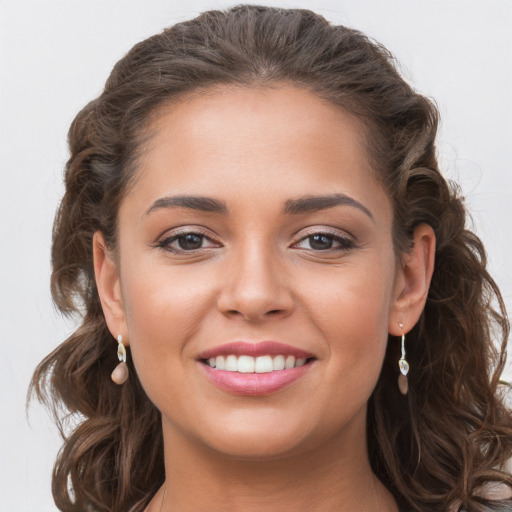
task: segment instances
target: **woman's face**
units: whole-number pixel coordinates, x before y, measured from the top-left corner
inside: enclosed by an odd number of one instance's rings
[[[390,322],[397,323],[394,308],[399,278],[391,240],[392,208],[364,153],[359,125],[349,115],[302,89],[285,86],[278,88],[221,88],[194,95],[165,109],[151,128],[151,138],[141,159],[136,182],[123,201],[119,213],[119,289],[123,313],[116,327],[131,346],[132,356],[143,387],[163,416],[164,435],[170,438],[184,437],[218,452],[246,458],[270,458],[299,453],[338,437],[363,442],[367,402],[377,381],[385,352]],[[222,356],[229,369],[222,370]]]

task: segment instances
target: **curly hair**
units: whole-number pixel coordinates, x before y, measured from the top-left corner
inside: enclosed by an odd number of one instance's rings
[[[192,92],[223,84],[258,88],[284,83],[305,89],[357,117],[364,126],[367,153],[393,204],[393,240],[397,256],[410,249],[414,228],[424,222],[433,228],[437,242],[434,274],[423,314],[411,333],[408,357],[415,370],[409,375],[410,391],[405,399],[396,388],[398,343],[388,343],[383,369],[368,406],[367,435],[371,467],[404,509],[414,511],[447,511],[456,504],[475,512],[512,508],[511,500],[492,502],[482,497],[482,488],[495,481],[512,486],[512,477],[503,467],[512,453],[512,419],[499,392],[499,379],[505,363],[509,325],[500,291],[486,270],[485,250],[479,238],[469,229],[466,211],[458,188],[444,179],[439,170],[434,147],[439,115],[435,103],[414,91],[402,78],[389,51],[356,30],[332,24],[309,10],[240,5],[224,11],[208,11],[192,20],[179,23],[139,43],[116,64],[101,95],[79,111],[69,131],[70,156],[65,171],[66,190],[54,222],[51,290],[56,305],[64,314],[79,314],[82,320],[78,329],[38,365],[29,390],[52,409],[65,440],[53,471],[53,496],[61,511],[142,511],[164,480],[163,446],[160,414],[147,397],[130,362],[131,377],[123,387],[114,386],[109,377],[116,362],[113,338],[106,326],[94,278],[92,254],[92,234],[101,230],[108,246],[115,250],[118,207],[137,170],[137,157],[143,151],[147,125],[162,106]],[[77,419],[72,426],[64,420]]]

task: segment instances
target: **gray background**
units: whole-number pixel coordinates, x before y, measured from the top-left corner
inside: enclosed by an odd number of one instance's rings
[[[28,422],[23,408],[28,381],[37,362],[69,334],[74,324],[61,318],[53,309],[49,292],[49,252],[53,216],[62,191],[62,170],[67,157],[66,132],[75,114],[89,100],[99,94],[111,67],[133,44],[175,22],[187,19],[206,9],[227,7],[234,2],[212,1],[0,0],[0,439],[0,512],[55,511],[50,492],[50,470],[60,443],[54,426],[40,406],[32,405]],[[512,2],[508,0],[423,1],[419,0],[361,1],[293,1],[268,2],[261,0],[258,4],[311,8],[335,22],[358,28],[385,44],[399,59],[404,76],[420,91],[436,99],[443,117],[438,150],[445,174],[461,183],[477,231],[484,240],[489,254],[491,271],[503,291],[508,308],[512,311],[512,172]],[[512,377],[510,366],[505,376]]]

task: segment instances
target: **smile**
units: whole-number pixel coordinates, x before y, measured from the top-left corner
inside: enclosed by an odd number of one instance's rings
[[[247,373],[266,373],[299,367],[304,365],[309,360],[306,358],[297,358],[292,355],[275,355],[277,356],[266,355],[255,357],[244,355],[237,356],[233,354],[226,356],[222,356],[212,357],[207,360],[208,365],[213,368],[230,372]]]
[[[316,364],[317,358],[312,354],[296,347],[272,341],[266,341],[258,343],[235,342],[222,345],[202,352],[197,359],[203,373],[210,382],[223,390],[236,395],[264,395],[280,391],[307,374]]]

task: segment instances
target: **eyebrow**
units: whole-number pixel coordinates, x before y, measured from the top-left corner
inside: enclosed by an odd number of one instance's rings
[[[284,204],[283,213],[289,215],[293,215],[323,210],[339,206],[349,206],[357,208],[366,214],[370,219],[374,220],[372,213],[363,204],[347,195],[341,194],[331,194],[320,196],[306,196],[296,199],[287,200]],[[150,208],[146,211],[145,215],[149,215],[156,210],[165,208],[176,207],[186,208],[198,211],[221,214],[228,214],[228,208],[225,202],[217,199],[201,196],[177,195],[160,198],[154,202]]]
[[[147,210],[145,215],[148,215],[154,211],[159,209],[173,207],[181,207],[206,212],[224,214],[228,214],[228,209],[225,202],[213,198],[198,196],[178,195],[176,196],[170,196],[161,198],[155,201],[149,209]]]
[[[322,210],[338,206],[349,206],[357,208],[366,214],[370,219],[374,220],[372,213],[363,204],[349,196],[342,194],[330,194],[332,195],[316,196],[306,196],[296,199],[286,201],[283,212],[286,214],[298,214]]]

